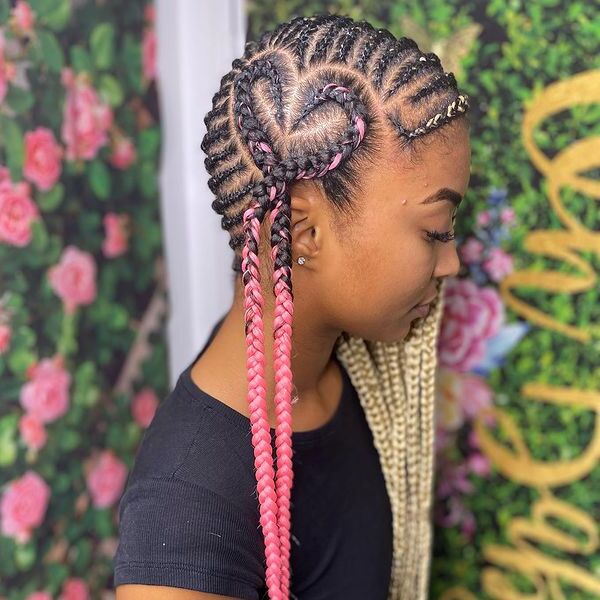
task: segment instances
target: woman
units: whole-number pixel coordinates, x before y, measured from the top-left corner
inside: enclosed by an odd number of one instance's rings
[[[206,118],[207,132],[202,143],[214,204],[234,251],[235,290],[232,304],[195,360],[185,369],[146,433],[120,505],[120,546],[114,561],[118,600],[146,597],[237,598],[426,599],[431,542],[435,349],[442,304],[443,282],[460,268],[451,226],[469,181],[470,155],[467,96],[458,92],[453,74],[444,72],[437,56],[421,52],[414,41],[339,15],[317,15],[290,20],[246,46],[243,58],[234,60]]]

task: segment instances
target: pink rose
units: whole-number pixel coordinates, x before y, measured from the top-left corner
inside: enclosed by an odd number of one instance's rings
[[[43,127],[39,127],[33,131],[25,133],[24,139],[25,145],[25,157],[23,169],[23,173],[26,178],[36,184],[39,189],[46,191],[55,185],[61,174],[61,160],[63,153],[62,148],[57,144],[53,132],[49,129]]]
[[[37,417],[30,413],[24,413],[19,420],[19,431],[22,439],[29,449],[40,450],[47,442],[47,433],[41,421]]]
[[[101,101],[95,89],[88,83],[85,75],[75,76],[70,68],[64,68],[61,79],[67,90],[66,100],[63,113],[63,122],[61,130],[62,139],[66,145],[66,156],[68,160],[75,160],[80,159],[89,160],[95,157],[100,147],[104,146],[108,141],[107,130],[111,127],[113,120],[112,109],[106,104]]]
[[[152,24],[155,22],[155,7],[154,3],[148,3],[144,8],[144,20]]]
[[[80,305],[87,305],[94,301],[97,295],[96,282],[96,264],[92,255],[79,249],[73,245],[69,245],[64,249],[59,263],[49,269],[48,276],[51,287],[63,301],[66,313],[71,313]]]
[[[130,138],[118,135],[113,146],[113,151],[110,157],[111,164],[117,168],[124,170],[128,168],[133,163],[136,158],[136,150],[134,145]]]
[[[7,183],[12,184],[12,182],[9,169],[6,167],[0,165],[0,185],[4,182],[9,182]]]
[[[471,280],[454,278],[447,281],[444,310],[439,341],[439,352],[440,366],[463,372],[469,371],[484,357],[486,340],[497,333],[504,319],[504,307],[496,290],[490,287],[480,288]]]
[[[127,475],[127,469],[124,463],[116,457],[113,450],[109,449],[102,452],[92,468],[86,478],[87,486],[94,506],[98,508],[104,508],[113,505],[120,497],[123,491]]]
[[[475,474],[484,477],[488,475],[491,471],[489,459],[484,455],[476,452],[470,455],[467,459],[467,464],[470,471]]]
[[[497,281],[501,280],[513,271],[513,258],[500,248],[492,248],[490,251],[487,259],[483,263],[484,268],[492,280]]]
[[[476,531],[476,523],[475,518],[473,512],[467,509],[462,516],[462,521],[461,532],[464,537],[472,541],[474,535]]]
[[[468,442],[471,447],[475,449],[479,449],[480,447],[479,439],[477,433],[477,432],[474,428],[472,429],[471,429],[468,435]]]
[[[437,497],[443,498],[458,494],[469,494],[474,490],[473,485],[468,478],[468,469],[466,464],[453,464],[446,460],[443,469],[440,469],[440,477],[437,488]]]
[[[63,368],[62,357],[53,358],[46,358],[29,368],[28,374],[32,379],[21,387],[20,398],[20,403],[23,409],[42,423],[51,422],[63,416],[69,410],[69,388],[71,381],[71,374]]]
[[[479,413],[492,405],[492,391],[484,378],[471,374],[465,373],[460,375],[459,380],[460,387],[459,394],[461,401],[461,408],[466,419],[471,420],[478,416]]]
[[[50,495],[50,488],[40,476],[33,471],[29,470],[24,475],[9,484],[0,500],[0,508],[1,530],[3,535],[13,537],[20,543],[27,543],[31,538],[32,530],[42,524],[45,515]]]
[[[447,448],[454,437],[453,433],[449,431],[442,426],[436,424],[434,439],[435,452],[439,453],[443,451]]]
[[[501,217],[501,221],[506,224],[513,224],[515,221],[515,213],[512,207],[506,207],[502,209],[500,217]]]
[[[143,76],[145,81],[149,82],[156,77],[156,59],[157,41],[155,31],[153,25],[145,28],[142,41],[142,56]]]
[[[35,14],[28,3],[23,0],[17,0],[16,5],[11,12],[12,18],[12,25],[15,31],[23,35],[28,35],[32,33],[35,19]]]
[[[148,387],[146,387],[136,394],[131,403],[131,412],[134,419],[137,423],[143,427],[148,427],[153,419],[159,403],[159,401],[154,390]]]
[[[52,596],[49,592],[41,591],[37,591],[28,595],[25,600],[52,600]]]
[[[83,579],[74,577],[70,577],[64,581],[61,594],[58,600],[89,600],[90,598],[89,590],[87,585]]]
[[[13,185],[5,173],[0,181],[0,241],[14,246],[23,247],[30,243],[32,236],[31,226],[33,221],[39,218],[39,211],[36,205],[30,197],[30,185],[24,181]]]
[[[439,448],[443,449],[444,445],[448,440],[451,433],[460,429],[466,421],[473,420],[483,412],[484,421],[489,425],[493,425],[495,421],[492,415],[484,412],[487,408],[492,406],[492,392],[484,378],[467,373],[463,373],[442,368],[438,371],[435,399],[435,417],[436,427],[440,433]]]
[[[0,29],[0,103],[2,103],[8,90],[8,82],[14,79],[16,74],[15,66],[11,63],[5,60],[4,52],[5,44],[5,40],[2,29]]]
[[[9,347],[12,333],[10,326],[6,324],[0,324],[0,355],[6,353]]]
[[[479,262],[481,260],[484,247],[483,243],[474,237],[470,237],[465,243],[460,246],[459,250],[461,257],[466,264],[469,264]]]
[[[119,215],[115,213],[107,213],[103,220],[105,228],[105,238],[102,245],[103,254],[108,258],[113,258],[122,254],[128,249],[128,231],[129,215]]]
[[[477,223],[485,227],[486,226],[490,223],[491,219],[491,215],[490,215],[489,211],[483,211],[477,215]]]

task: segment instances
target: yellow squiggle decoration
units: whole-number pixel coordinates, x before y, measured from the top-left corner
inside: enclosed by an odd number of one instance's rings
[[[600,183],[578,174],[599,166],[600,148],[600,137],[578,140],[550,160],[534,143],[534,128],[546,118],[577,105],[597,103],[600,99],[600,71],[589,71],[550,85],[538,96],[524,116],[522,126],[523,144],[536,168],[547,177],[548,197],[551,207],[567,229],[563,231],[553,230],[542,230],[530,233],[524,244],[525,249],[533,253],[564,261],[579,270],[583,275],[576,276],[556,271],[539,272],[531,269],[514,271],[500,282],[500,293],[506,303],[516,312],[532,322],[582,342],[590,342],[591,332],[576,326],[561,323],[513,295],[512,290],[522,286],[554,292],[580,293],[593,288],[597,285],[597,276],[590,264],[578,255],[576,251],[590,251],[600,258],[600,235],[587,229],[582,223],[567,211],[560,199],[561,187],[567,185],[575,190],[598,199],[600,198]],[[589,327],[597,335],[600,331],[597,327]]]
[[[521,390],[524,398],[564,406],[579,407],[594,411],[596,417],[593,435],[587,447],[574,459],[549,463],[533,459],[514,421],[498,407],[492,407],[480,413],[474,423],[482,451],[507,479],[535,489],[541,497],[532,504],[530,518],[514,517],[507,525],[506,534],[512,546],[489,544],[483,550],[485,559],[494,565],[482,569],[481,583],[483,591],[496,600],[568,600],[561,588],[561,582],[600,596],[600,578],[571,561],[546,555],[531,543],[544,544],[570,554],[591,555],[599,549],[598,523],[581,509],[553,496],[551,488],[571,484],[586,477],[597,466],[600,455],[600,392],[553,386],[541,383],[527,383]],[[588,325],[587,329],[562,323],[515,297],[511,291],[522,286],[553,292],[581,293],[597,286],[597,275],[591,265],[579,255],[578,251],[590,251],[600,259],[600,234],[588,229],[566,209],[560,200],[560,189],[566,185],[597,200],[600,196],[600,183],[579,174],[598,167],[600,162],[600,137],[579,140],[552,158],[548,158],[533,142],[534,129],[544,119],[579,104],[596,104],[600,99],[600,71],[590,71],[551,85],[533,102],[524,116],[522,127],[523,143],[533,163],[547,178],[549,204],[566,228],[561,231],[534,231],[527,236],[523,246],[532,253],[561,260],[579,270],[579,276],[553,271],[522,270],[513,272],[500,282],[500,292],[506,304],[529,321],[584,343],[600,332],[597,325]],[[512,449],[498,442],[485,427],[484,416],[493,413],[509,439]],[[438,600],[476,600],[473,594],[459,585],[444,592]],[[510,571],[527,577],[535,592],[527,593],[515,588],[509,579]],[[584,535],[583,541],[550,523],[548,517],[559,519]]]

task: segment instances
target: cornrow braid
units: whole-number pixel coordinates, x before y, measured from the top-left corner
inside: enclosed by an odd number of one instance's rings
[[[326,59],[327,55],[330,51],[332,44],[343,27],[351,25],[354,23],[349,17],[340,17],[327,21],[327,30],[323,32],[323,34],[316,44],[309,60],[309,65],[314,65]]]
[[[464,95],[459,95],[457,99],[447,106],[444,112],[438,113],[416,128],[411,130],[405,128],[395,116],[390,116],[389,119],[401,136],[411,139],[427,134],[432,130],[450,121],[459,113],[464,113],[468,107],[468,98],[466,94]]]
[[[339,214],[352,212],[361,190],[359,173],[362,165],[376,157],[377,142],[385,127],[394,131],[402,148],[416,153],[419,140],[468,112],[468,97],[458,92],[453,74],[444,72],[438,57],[432,53],[423,54],[411,38],[396,38],[388,31],[344,16],[324,14],[292,19],[245,45],[244,55],[232,62],[232,70],[221,79],[221,85],[204,120],[207,130],[202,142],[210,190],[216,195],[211,207],[221,216],[221,226],[230,233],[229,246],[234,250],[233,270],[240,275],[244,291],[244,321],[247,351],[248,400],[261,526],[265,544],[265,580],[270,599],[289,598],[293,575],[290,571],[290,500],[293,483],[291,403],[292,388],[291,351],[293,311],[291,227],[291,186],[300,179],[313,179]],[[392,343],[372,342],[342,332],[333,350],[348,373],[361,401],[380,460],[393,515],[393,553],[388,600],[426,599],[431,535],[430,511],[432,490],[433,401],[437,335],[442,308],[442,284],[438,282],[438,294],[427,317],[416,321],[405,341]],[[269,226],[270,253],[264,255],[272,269],[272,288],[275,300],[273,331],[276,427],[273,440],[267,415],[263,310],[265,300],[261,279],[261,225]]]

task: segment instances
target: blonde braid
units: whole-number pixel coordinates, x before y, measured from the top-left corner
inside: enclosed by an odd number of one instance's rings
[[[422,416],[421,425],[421,479],[420,502],[422,518],[419,523],[420,527],[419,538],[423,540],[420,549],[428,554],[419,556],[421,570],[420,575],[419,597],[426,597],[428,590],[427,586],[429,578],[428,573],[431,557],[431,525],[433,517],[432,511],[434,495],[434,465],[435,451],[434,444],[435,422],[435,377],[437,362],[437,334],[439,323],[443,310],[443,302],[445,286],[445,279],[438,285],[438,295],[440,300],[436,309],[437,320],[429,320],[424,324],[423,333],[421,372],[422,397],[432,401],[420,402]]]
[[[443,282],[438,285],[438,295],[426,317],[415,322],[409,336],[401,342],[374,342],[348,335],[340,336],[336,344],[336,355],[347,371],[356,390],[374,438],[374,443],[379,455],[393,514],[393,552],[392,569],[388,600],[425,600],[428,595],[429,572],[431,557],[431,509],[433,496],[434,382],[436,363],[436,341],[438,336],[443,304],[442,294],[444,289]]]
[[[392,444],[394,449],[396,465],[395,470],[397,495],[398,499],[398,511],[394,520],[395,526],[393,530],[395,543],[398,548],[394,555],[391,590],[393,591],[393,597],[397,597],[398,593],[397,587],[401,579],[399,575],[402,565],[405,544],[403,538],[406,525],[407,483],[404,474],[407,468],[407,454],[404,450],[406,446],[406,438],[407,416],[406,411],[407,391],[401,373],[400,344],[392,345],[394,352],[387,363],[391,374],[391,391],[394,397],[392,417]]]

